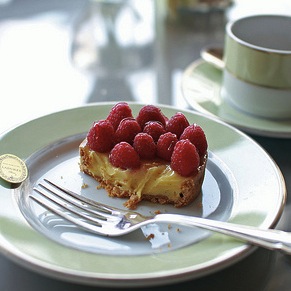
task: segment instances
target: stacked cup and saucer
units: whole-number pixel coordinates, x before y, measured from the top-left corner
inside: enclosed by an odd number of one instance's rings
[[[206,48],[202,53],[202,59],[195,61],[185,70],[182,80],[182,87],[183,95],[189,105],[195,110],[218,118],[248,133],[263,136],[285,138],[291,138],[291,39],[290,35],[291,27],[291,17],[282,15],[254,15],[241,18],[230,22],[226,25],[225,42],[221,58]]]

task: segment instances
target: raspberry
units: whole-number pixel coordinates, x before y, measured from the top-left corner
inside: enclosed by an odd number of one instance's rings
[[[185,128],[189,126],[189,123],[187,119],[183,113],[179,112],[177,113],[169,119],[166,125],[166,131],[169,131],[175,134],[176,134],[177,138],[180,138],[180,136],[183,132]]]
[[[183,132],[180,137],[180,140],[187,139],[189,139],[196,147],[200,155],[201,156],[205,154],[208,146],[204,131],[203,130],[200,126],[196,124],[191,124],[193,125],[189,125]]]
[[[175,145],[178,141],[177,136],[174,134],[170,132],[169,132],[162,134],[159,138],[157,144],[157,156],[167,161],[170,161]]]
[[[161,122],[165,127],[166,122],[166,118],[163,114],[159,108],[153,105],[146,105],[141,108],[137,117],[136,118],[137,121],[140,125],[142,129],[144,128],[145,124],[149,121],[157,121]]]
[[[89,131],[87,137],[88,144],[90,148],[91,149],[98,152],[109,152],[112,148],[114,144],[114,135],[115,137],[114,129],[111,123],[106,120],[101,120],[99,121],[94,123],[90,130]]]
[[[114,129],[115,131],[122,119],[129,117],[133,117],[131,108],[129,106],[126,102],[120,102],[115,105],[114,105],[110,111],[108,116],[107,119],[113,125]]]
[[[122,120],[121,121],[115,133],[116,137],[116,142],[118,143],[122,141],[125,141],[132,145],[135,135],[142,131],[140,126],[134,118],[126,118]]]
[[[190,176],[196,172],[200,163],[200,158],[197,150],[195,146],[190,141],[186,139],[187,140],[181,140],[177,142],[174,148],[174,149],[171,160],[171,168],[175,171],[182,176],[186,177]]]
[[[130,144],[126,142],[121,142],[117,144],[116,144],[111,151],[109,157],[110,162],[113,166],[118,167],[124,169],[134,169],[139,167],[140,165],[140,158],[138,154]]]
[[[142,159],[152,159],[155,157],[156,151],[156,145],[151,135],[150,135],[146,133],[139,133],[135,136],[134,140],[133,145],[134,148]]]
[[[144,132],[152,136],[155,142],[157,142],[160,136],[166,132],[164,127],[163,124],[157,121],[148,121],[145,125],[143,131]]]

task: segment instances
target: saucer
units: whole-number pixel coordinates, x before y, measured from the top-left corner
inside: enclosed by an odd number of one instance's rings
[[[215,117],[236,127],[248,133],[261,136],[280,138],[291,138],[291,119],[282,119],[278,120],[272,119],[265,119],[248,114],[234,107],[221,97],[222,72],[210,64],[202,60],[197,60],[187,67],[183,74],[182,81],[182,89],[183,95],[188,104],[195,110],[210,116]]]

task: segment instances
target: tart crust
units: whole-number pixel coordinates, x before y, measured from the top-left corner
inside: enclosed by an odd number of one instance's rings
[[[81,144],[79,148],[80,154],[80,167],[81,171],[89,175],[99,182],[101,187],[105,189],[110,197],[129,198],[124,204],[127,208],[135,209],[140,201],[145,200],[161,204],[172,204],[176,207],[182,207],[188,205],[197,198],[201,192],[202,185],[204,178],[207,159],[207,154],[201,159],[202,161],[196,173],[189,177],[183,177],[171,169],[168,163],[161,160],[147,161],[143,161],[140,169],[129,170],[125,170],[112,166],[109,161],[109,154],[99,153],[91,150],[87,144],[86,138]]]

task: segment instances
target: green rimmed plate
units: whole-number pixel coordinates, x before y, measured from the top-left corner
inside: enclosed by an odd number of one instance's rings
[[[29,209],[25,208],[25,191],[17,189],[9,189],[4,183],[0,189],[1,193],[0,224],[0,244],[2,253],[12,260],[34,271],[53,277],[74,282],[104,286],[148,286],[181,281],[200,277],[223,268],[250,254],[254,248],[246,244],[220,234],[209,234],[186,245],[171,248],[161,251],[154,249],[133,254],[109,254],[99,249],[89,250],[59,241],[49,235],[57,230],[53,227],[48,230],[43,222],[38,226],[31,221],[38,222],[33,206]],[[217,219],[227,220],[238,223],[266,228],[274,226],[280,217],[285,203],[286,193],[284,181],[280,171],[274,162],[258,144],[236,129],[212,118],[188,111],[182,111],[190,121],[200,124],[204,129],[208,139],[211,156],[209,165],[210,179],[205,181],[203,196],[211,198],[212,184],[227,184],[218,190],[212,199],[218,201],[211,210],[211,202],[201,200],[203,208],[208,209],[206,216],[216,215]],[[75,159],[78,151],[72,149],[72,145],[77,146],[79,139],[89,128],[94,120],[105,118],[113,103],[104,104],[100,103],[54,113],[31,121],[1,135],[0,153],[12,153],[27,161],[29,165],[29,177],[27,191],[44,175],[55,175],[54,170],[65,169],[66,165]],[[168,117],[181,110],[167,106],[159,106]],[[138,104],[130,104],[135,115],[142,105]],[[144,247],[144,243],[133,246],[134,251]],[[82,234],[76,232],[74,238],[78,241]],[[229,199],[224,199],[224,191],[228,191]],[[63,177],[55,176],[65,180],[67,174],[63,171]],[[189,233],[195,233],[198,229],[188,229]],[[108,240],[108,244],[112,244],[111,238],[103,238]],[[132,238],[122,238],[122,242],[127,239],[132,242]],[[51,157],[47,147],[54,153]],[[59,235],[61,241],[67,236]],[[221,168],[221,172],[216,172],[217,168]],[[80,240],[80,245],[85,243]]]
[[[217,118],[234,126],[248,133],[263,136],[279,138],[291,138],[291,119],[281,119],[275,120],[262,118],[251,115],[239,110],[231,105],[222,98],[220,94],[222,78],[222,71],[210,64],[202,60],[197,60],[190,65],[184,72],[182,79],[182,89],[184,98],[191,107],[197,111]]]

